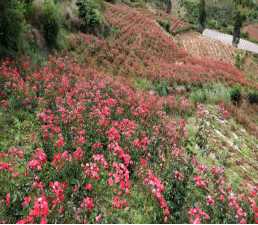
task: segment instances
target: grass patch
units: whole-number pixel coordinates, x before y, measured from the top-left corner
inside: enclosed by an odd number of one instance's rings
[[[193,104],[200,103],[204,103],[204,102],[212,104],[216,104],[216,105],[223,102],[224,103],[228,103],[231,101],[230,94],[229,90],[226,88],[220,83],[216,84],[215,86],[211,84],[208,83],[203,86],[203,89],[199,89],[191,93],[190,97],[191,101]]]

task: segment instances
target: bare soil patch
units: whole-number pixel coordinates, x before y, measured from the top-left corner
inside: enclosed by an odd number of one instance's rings
[[[243,32],[249,32],[249,38],[255,40],[257,40],[258,42],[258,24],[251,24],[243,28]]]
[[[236,59],[237,53],[239,50],[233,46],[230,45],[213,39],[208,38],[199,33],[195,31],[191,31],[193,32],[186,32],[179,35],[174,36],[175,40],[179,43],[181,43],[182,47],[194,56],[200,58],[206,59],[221,60],[229,63],[234,66]]]

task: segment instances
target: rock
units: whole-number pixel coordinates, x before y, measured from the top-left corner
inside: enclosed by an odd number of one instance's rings
[[[154,96],[155,95],[155,91],[151,90],[150,89],[149,93]]]
[[[232,133],[232,134],[237,141],[239,138],[235,133]]]
[[[177,86],[175,89],[175,93],[181,95],[185,94],[187,91],[185,87],[186,86]]]
[[[168,95],[172,95],[175,94],[175,89],[172,87],[167,87],[167,91]]]

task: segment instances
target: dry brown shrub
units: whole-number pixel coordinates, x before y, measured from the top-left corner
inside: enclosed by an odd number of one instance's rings
[[[60,8],[61,14],[66,18],[69,29],[72,29],[70,28],[75,27],[78,31],[83,23],[84,25],[84,21],[77,16],[73,11],[72,8],[76,8],[77,7],[73,1],[72,3],[64,2],[61,3]]]
[[[246,114],[243,109],[237,107],[230,103],[231,104],[226,104],[226,108],[229,112],[232,117],[233,117],[236,122],[237,123],[242,125],[247,131],[249,133],[253,135],[257,138],[258,138],[258,125],[257,125],[250,120],[249,115]]]
[[[43,6],[43,2],[45,1],[42,0],[35,0],[34,3],[36,7],[35,8],[35,14],[34,21],[32,21],[33,26],[40,30],[44,29],[43,28],[44,17],[42,13]]]
[[[37,46],[40,51],[44,51],[46,48],[46,42],[43,35],[41,33],[37,28],[33,27],[29,28],[31,29],[31,33],[32,33],[35,39]]]

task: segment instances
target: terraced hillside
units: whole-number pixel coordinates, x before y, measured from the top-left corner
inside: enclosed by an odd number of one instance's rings
[[[236,57],[239,50],[233,46],[210,38],[208,38],[197,32],[191,31],[192,32],[188,32],[181,35],[177,35],[173,38],[179,43],[183,45],[181,46],[194,56],[200,58],[218,60],[222,60],[231,64],[231,65],[235,65]]]
[[[190,56],[188,52],[176,44],[171,37],[153,20],[138,11],[123,4],[107,4],[104,17],[112,27],[109,35],[106,40],[90,35],[79,33],[70,36],[65,51],[56,51],[48,57],[48,61],[40,66],[34,65],[30,58],[20,54],[18,61],[7,59],[0,65],[0,77],[2,88],[0,94],[0,137],[5,139],[0,146],[0,222],[24,224],[29,223],[77,224],[87,223],[126,224],[195,223],[258,223],[258,190],[256,186],[257,176],[255,164],[250,159],[257,156],[257,150],[253,146],[256,142],[254,137],[236,129],[236,124],[232,122],[227,107],[234,107],[230,100],[229,88],[239,86],[242,90],[258,88],[242,71],[223,61],[197,58]],[[208,92],[208,86],[212,89],[218,83],[229,99],[227,104],[222,103],[223,98],[218,99],[210,108],[201,104],[192,105],[188,93],[184,95],[168,93],[168,88],[189,86],[212,98],[222,92]],[[148,87],[154,84],[160,94],[150,94]],[[241,160],[247,164],[237,171],[235,164]],[[138,88],[137,81],[147,84],[147,88]],[[241,169],[247,172],[248,177],[242,176]],[[236,170],[237,176],[229,174]],[[225,124],[230,124],[230,132]],[[235,179],[240,174],[242,179]]]
[[[142,14],[143,14],[149,18],[153,19],[154,20],[166,20],[170,21],[170,28],[168,28],[172,31],[177,31],[191,26],[191,24],[180,20],[176,18],[169,14],[168,14],[162,10],[156,9],[149,9],[137,8],[136,10]]]
[[[108,47],[111,51],[112,45],[117,45],[116,43],[121,43],[119,52],[115,51],[116,53],[112,55],[116,63],[118,61],[129,62],[130,67],[125,64],[117,64],[118,71],[123,71],[124,75],[130,75],[136,77],[146,78],[150,80],[156,80],[160,81],[165,80],[170,84],[176,83],[181,84],[188,84],[197,85],[209,82],[216,82],[220,81],[228,85],[239,84],[256,88],[257,84],[251,84],[246,75],[226,62],[214,60],[202,59],[188,56],[188,54],[185,50],[174,43],[170,36],[162,31],[159,25],[149,18],[133,9],[125,5],[115,5],[107,4],[107,9],[105,13],[105,19],[119,31],[116,35],[114,43],[110,42]],[[99,54],[98,52],[94,52],[94,54]]]

